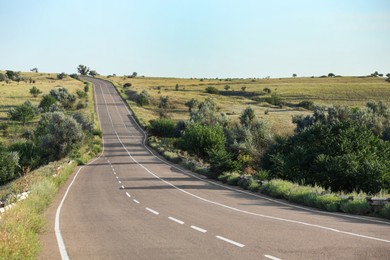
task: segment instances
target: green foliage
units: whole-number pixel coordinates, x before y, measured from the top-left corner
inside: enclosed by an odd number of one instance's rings
[[[133,84],[128,82],[123,85],[124,88],[128,88],[132,86],[132,85]]]
[[[303,183],[312,185],[316,184],[326,188],[330,188],[334,191],[345,191],[350,192],[354,190],[374,194],[383,188],[387,190],[390,186],[390,143],[381,140],[365,127],[350,121],[340,121],[329,125],[315,124],[306,128],[301,132],[276,145],[270,149],[263,162],[265,167],[271,169],[271,176],[275,178],[280,178],[299,183]]]
[[[72,117],[78,123],[81,125],[82,129],[83,130],[87,132],[92,132],[93,128],[93,122],[86,117],[81,113],[78,112],[78,113],[73,114]]]
[[[37,97],[38,95],[42,93],[43,92],[36,87],[34,86],[29,90],[30,94],[34,97]]]
[[[304,100],[306,101],[301,101],[298,105],[298,106],[306,109],[311,110],[314,108],[314,102],[310,100]]]
[[[84,86],[84,92],[87,94],[89,91],[89,85],[87,82]]]
[[[37,112],[37,110],[32,104],[30,101],[26,101],[25,103],[19,106],[17,106],[14,108],[10,109],[8,113],[11,120],[18,121],[22,122],[24,126],[24,124],[33,119]]]
[[[346,213],[363,215],[366,214],[370,212],[371,208],[368,202],[364,199],[355,199],[353,200],[349,200],[345,202],[341,203],[340,208],[341,211]]]
[[[186,102],[185,105],[186,106],[189,108],[189,112],[191,113],[193,109],[197,107],[199,105],[199,101],[197,99],[193,98],[192,99]]]
[[[152,135],[162,137],[172,137],[175,135],[176,125],[175,121],[171,120],[173,119],[165,118],[159,118],[161,119],[154,120],[150,122],[150,131]]]
[[[239,179],[240,181],[240,174],[236,172],[234,172],[228,176],[226,182],[228,182],[226,183],[230,185],[237,186],[238,184]]]
[[[77,68],[78,73],[85,76],[88,75],[89,69],[90,68],[84,65],[79,65]]]
[[[27,168],[27,167],[32,170],[36,169],[37,167],[41,165],[41,161],[40,152],[37,146],[31,141],[20,141],[12,143],[8,149],[9,151],[16,152],[20,158],[19,159],[19,164],[21,168]]]
[[[87,98],[88,94],[87,96],[87,92],[81,90],[77,90],[76,92],[76,96],[77,94],[78,98],[82,99],[80,98]]]
[[[212,125],[216,125],[217,124],[223,126],[227,125],[228,121],[225,115],[223,114],[218,114],[217,111],[217,105],[214,100],[215,99],[210,98],[206,98],[204,102],[199,103],[197,107],[192,109],[191,108],[190,117],[190,122],[194,122],[202,124]]]
[[[239,119],[240,119],[241,126],[248,127],[253,124],[252,123],[255,118],[255,113],[253,109],[251,107],[247,107],[241,114]]]
[[[390,219],[390,203],[387,203],[380,212],[380,215],[386,218]]]
[[[137,99],[137,103],[141,106],[144,106],[150,104],[150,97],[149,93],[145,90],[143,90],[139,95]]]
[[[210,164],[210,168],[209,172],[208,177],[214,179],[218,178],[223,172],[229,171],[233,171],[237,169],[237,164],[233,161],[233,157],[231,153],[227,152],[225,148],[219,147],[217,147],[212,149],[208,150],[207,155],[207,159]]]
[[[16,173],[19,168],[19,157],[17,153],[7,151],[5,147],[3,147],[0,143],[0,184],[4,184],[9,181],[15,178],[16,177]]]
[[[270,97],[266,98],[266,102],[273,105],[277,106],[282,105],[284,101],[283,102],[283,98],[280,95],[273,93]]]
[[[7,78],[10,80],[20,82],[18,81],[22,80],[21,75],[20,77],[20,72],[10,71],[12,70],[7,70],[6,73]]]
[[[64,79],[65,78],[68,76],[66,73],[62,72],[62,73],[57,74],[57,79],[60,80]]]
[[[7,75],[2,73],[0,73],[0,82],[5,81],[9,80],[8,79]]]
[[[207,88],[206,86],[205,92],[211,94],[219,94],[219,91],[216,87],[212,86],[208,86]]]
[[[37,128],[35,132],[35,136],[38,147],[42,150],[43,154],[43,158],[47,159],[47,161],[51,161],[60,159],[66,156],[72,149],[78,145],[80,145],[83,139],[83,134],[81,126],[76,120],[59,112],[55,112],[51,113],[47,113],[43,114],[38,124]]]
[[[178,91],[179,91],[179,84],[176,84],[175,86],[175,90]]]
[[[191,123],[183,133],[181,145],[183,149],[193,153],[198,156],[203,158],[207,157],[209,151],[214,150],[220,150],[225,149],[225,145],[226,141],[222,127],[217,125],[202,125],[198,123]]]
[[[70,94],[66,88],[55,88],[50,91],[50,96],[54,97],[65,109],[68,109],[72,107],[76,100],[76,96],[74,94]]]
[[[88,74],[93,77],[100,75],[94,70],[90,70]]]

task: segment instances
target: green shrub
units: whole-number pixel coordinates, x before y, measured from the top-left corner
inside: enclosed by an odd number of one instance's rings
[[[340,210],[340,205],[342,201],[342,199],[338,196],[334,194],[324,194],[326,195],[318,196],[316,197],[315,204],[316,207],[322,209],[333,212],[336,212]],[[311,204],[306,203],[306,205],[311,206]]]
[[[271,177],[285,179],[296,183],[314,185],[318,185],[336,192],[339,191],[352,192],[353,190],[362,191],[372,194],[379,192],[382,188],[387,189],[390,184],[390,143],[382,140],[365,127],[350,121],[337,121],[332,124],[326,125],[317,123],[304,129],[288,139],[284,140],[270,149],[264,159],[263,166],[270,170]]]
[[[259,190],[261,186],[260,183],[259,183],[255,180],[254,179],[250,179],[249,181],[248,190],[255,192]]]
[[[15,178],[19,167],[18,163],[19,161],[19,157],[17,153],[15,152],[8,152],[0,143],[0,184],[4,184],[9,181]]]
[[[212,86],[207,86],[209,87],[206,87],[205,91],[207,92],[205,93],[214,94],[219,94],[219,91],[216,87]]]
[[[8,147],[9,151],[16,152],[20,158],[19,159],[19,167],[24,168],[29,167],[31,171],[32,170],[37,168],[41,163],[41,157],[40,152],[37,146],[31,141],[19,141],[11,144],[9,148]]]
[[[387,203],[380,212],[380,215],[383,217],[390,219],[390,203]]]
[[[269,171],[267,170],[262,169],[260,170],[259,171],[255,173],[254,178],[260,181],[264,181],[269,179]]]
[[[161,119],[154,120],[150,122],[150,131],[152,135],[160,137],[172,137],[175,135],[176,129],[176,123],[172,119],[166,118],[159,118]]]
[[[230,172],[226,172],[218,176],[218,180],[223,181],[221,182],[226,183],[228,178],[229,178],[232,173]]]
[[[371,208],[368,202],[364,199],[353,199],[355,200],[350,200],[341,203],[340,208],[341,211],[346,213],[363,215],[369,213],[371,209]]]
[[[239,179],[237,183],[237,185],[246,190],[247,190],[250,184],[251,176],[249,175],[242,175]]]
[[[276,94],[271,94],[271,96],[267,98],[266,97],[266,102],[273,105],[277,106],[282,105],[284,101],[283,102],[283,98],[280,95]]]
[[[298,105],[298,106],[306,109],[311,110],[314,108],[314,103],[313,101],[305,100],[306,101],[301,101]]]
[[[274,179],[267,182],[261,187],[261,191],[266,194],[279,198],[283,198],[288,199],[288,195],[294,184],[288,181],[283,180],[279,179]]]
[[[15,107],[11,109],[10,109],[8,113],[11,120],[19,121],[24,124],[28,123],[27,122],[32,120],[37,113],[37,109],[34,107],[30,101],[26,101],[21,105]]]
[[[216,151],[220,150],[225,149],[225,145],[226,141],[222,127],[217,125],[202,125],[197,123],[193,123],[188,126],[186,130],[185,130],[181,139],[181,146],[183,149],[193,153],[198,156],[205,158],[207,157],[209,151],[213,150]]]
[[[231,174],[227,179],[227,184],[235,186],[239,185],[238,184],[238,182],[240,178],[240,174],[235,172]]]
[[[149,93],[145,90],[143,90],[139,95],[137,98],[137,102],[140,106],[144,106],[150,104],[150,97]]]

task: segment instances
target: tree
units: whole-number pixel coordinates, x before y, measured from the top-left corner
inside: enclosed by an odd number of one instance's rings
[[[230,86],[229,85],[225,85],[224,88],[227,92],[230,88]]]
[[[7,75],[2,73],[0,73],[0,82],[3,81],[7,81],[8,79]]]
[[[38,73],[38,68],[33,68],[29,71],[33,72]]]
[[[66,73],[62,72],[63,73],[57,74],[57,79],[61,80],[67,77],[68,75]]]
[[[94,77],[100,75],[94,70],[90,70],[89,73],[90,76]]]
[[[18,81],[19,83],[20,79],[21,81],[20,72],[10,71],[12,70],[7,70],[6,73],[7,78],[14,81]]]
[[[193,108],[197,107],[199,105],[199,101],[197,99],[193,98],[192,99],[186,102],[185,105],[186,106],[188,107],[190,113],[191,113]]]
[[[179,91],[179,84],[176,84],[175,89],[177,91]]]
[[[297,74],[293,73],[295,74],[292,74],[292,77],[295,78],[297,77]]]
[[[28,121],[29,121],[33,119],[36,114],[37,111],[30,101],[26,101],[26,102],[19,106],[17,106],[14,108],[10,109],[8,113],[11,120],[18,121],[22,122],[24,126]]]
[[[0,184],[4,184],[9,181],[15,178],[16,176],[15,174],[19,167],[19,157],[17,153],[13,152],[8,152],[5,148],[5,147],[0,144]]]
[[[83,138],[83,134],[81,126],[76,120],[68,116],[61,112],[54,112],[52,113],[47,113],[43,114],[34,133],[37,146],[41,148],[44,153],[42,157],[49,161],[58,160],[68,155],[71,150],[82,143]]]
[[[240,121],[241,125],[248,127],[250,126],[255,118],[255,113],[253,109],[251,107],[247,107],[242,113],[240,116]]]
[[[37,97],[38,95],[42,93],[43,92],[36,87],[34,86],[29,90],[30,92],[30,93],[33,97]]]
[[[387,73],[386,75],[389,79],[390,77],[390,73]]]
[[[131,76],[133,78],[137,77],[137,72],[133,72]]]
[[[89,71],[89,67],[88,67],[84,65],[79,65],[77,69],[78,73],[80,73],[80,74],[85,76],[86,75],[87,75]]]
[[[246,86],[242,86],[241,89],[244,93],[246,90]]]
[[[329,72],[328,77],[335,77],[335,74],[334,73],[330,73]]]

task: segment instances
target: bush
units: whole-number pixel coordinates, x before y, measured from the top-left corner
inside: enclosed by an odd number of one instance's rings
[[[166,118],[160,118],[162,119],[152,120],[150,123],[150,131],[152,135],[160,137],[172,137],[175,135],[176,129],[176,125],[174,120]]]
[[[248,185],[248,190],[255,192],[259,190],[261,186],[260,183],[253,179],[250,179]]]
[[[11,120],[19,121],[24,124],[33,119],[37,112],[37,110],[32,104],[30,101],[26,101],[21,105],[14,108],[10,109],[8,113]]]
[[[145,90],[143,90],[139,95],[137,99],[137,103],[141,106],[144,106],[150,104],[150,97],[147,91]]]
[[[50,107],[58,101],[52,96],[50,95],[44,95],[41,100],[38,106],[38,107],[42,113],[48,112]]]
[[[34,86],[29,90],[30,94],[34,97],[37,97],[38,95],[42,93],[43,92],[36,87]]]
[[[343,122],[336,122],[330,125],[315,124],[306,128],[301,132],[276,145],[269,150],[263,161],[263,166],[270,170],[271,177],[276,178],[280,178],[301,184],[318,185],[333,191],[343,191],[347,192],[358,191],[363,191],[370,194],[374,194],[378,192],[382,189],[388,189],[390,185],[390,143],[381,140],[366,128],[351,121],[345,121]]]
[[[232,173],[232,174],[228,176],[227,180],[227,184],[235,186],[239,185],[238,184],[239,179],[240,181],[240,174],[236,172]]]
[[[390,203],[387,203],[380,212],[380,215],[383,217],[390,219]]]
[[[0,184],[4,184],[9,181],[15,178],[16,176],[16,172],[18,171],[19,167],[19,157],[17,153],[15,152],[8,152],[0,143]]]
[[[340,208],[341,211],[346,213],[363,215],[369,213],[371,209],[371,208],[368,202],[364,199],[360,199],[354,200],[356,199],[352,200],[349,200],[345,202],[341,203]]]
[[[266,97],[266,102],[273,105],[278,106],[283,104],[283,99],[280,95],[276,94],[271,94],[271,96],[267,98]]]
[[[123,85],[124,88],[128,88],[132,86],[132,85],[133,84],[128,82]]]
[[[60,102],[62,106],[66,109],[71,108],[74,103],[76,100],[76,96],[72,94],[70,94],[66,88],[55,88],[50,91],[50,95],[54,98],[59,102]]]
[[[214,94],[219,94],[219,91],[216,87],[212,86],[207,86],[209,87],[206,87],[205,91],[207,92],[205,93]]]
[[[181,141],[181,145],[183,149],[193,153],[198,156],[205,158],[207,157],[209,151],[215,149],[215,151],[225,149],[225,145],[226,141],[222,127],[215,125],[202,125],[198,123],[193,123],[188,126],[183,135]]]
[[[55,112],[51,113],[47,113],[43,114],[38,124],[35,134],[37,145],[41,148],[43,153],[42,158],[44,158],[48,161],[52,161],[60,159],[68,155],[71,150],[78,145],[80,145],[83,139],[83,134],[82,130],[81,125],[76,122],[76,120],[59,112]]]
[[[218,180],[223,181],[221,182],[226,183],[228,178],[232,173],[230,172],[227,172],[223,173],[224,174],[218,176]]]
[[[314,102],[312,101],[307,100],[305,101],[301,101],[298,105],[298,106],[306,109],[311,110],[314,108]]]
[[[40,166],[41,164],[41,159],[40,152],[38,148],[33,142],[29,141],[19,141],[11,144],[9,148],[8,147],[9,151],[15,152],[18,154],[19,158],[19,166],[22,168],[27,168],[27,167],[33,170]]]
[[[81,99],[82,98],[86,98],[88,96],[87,93],[87,92],[81,90],[77,90],[76,93],[79,99],[80,98]]]
[[[76,122],[80,124],[83,130],[86,131],[91,132],[93,128],[93,122],[92,122],[81,113],[76,113],[72,115],[72,118],[76,120]]]
[[[63,72],[64,73],[61,73],[57,74],[57,79],[60,80],[61,80],[67,77],[68,75],[67,74]]]

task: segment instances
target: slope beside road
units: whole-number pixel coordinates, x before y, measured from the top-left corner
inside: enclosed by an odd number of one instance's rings
[[[40,259],[235,259],[388,259],[390,252],[390,222],[386,220],[322,212],[295,206],[284,202],[237,190],[206,179],[170,163],[166,162],[144,146],[144,134],[133,119],[132,115],[111,83],[98,79],[89,79],[94,85],[97,110],[103,132],[104,150],[101,156],[77,171],[57,196],[52,206],[47,213],[50,226],[41,239],[44,246]]]

